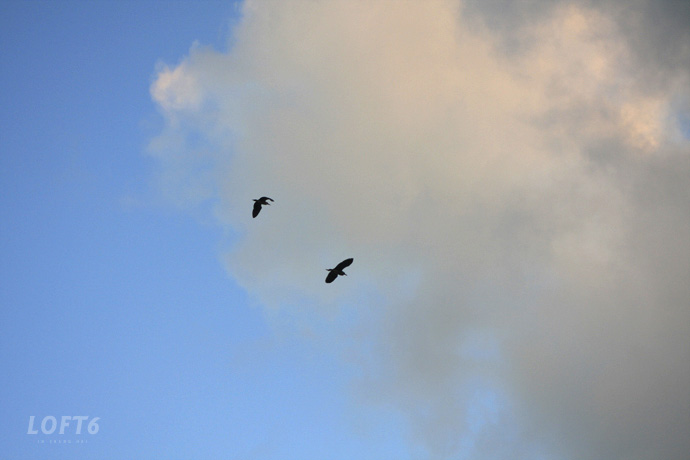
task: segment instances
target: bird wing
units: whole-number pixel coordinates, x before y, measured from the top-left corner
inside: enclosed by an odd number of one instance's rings
[[[253,206],[253,210],[252,215],[254,219],[259,213],[261,209],[261,204],[259,201],[255,201]]]
[[[338,272],[343,270],[343,269],[347,267],[353,263],[353,258],[349,258],[339,263],[334,269],[334,271]]]
[[[336,279],[338,275],[338,272],[334,270],[330,270],[325,280],[326,283],[330,283]]]
[[[273,202],[275,201],[271,198],[267,197],[262,197],[261,199],[265,201],[265,200],[269,200],[269,201]]]

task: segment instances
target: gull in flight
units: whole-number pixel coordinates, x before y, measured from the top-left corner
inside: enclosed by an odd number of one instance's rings
[[[334,281],[339,275],[347,276],[343,269],[351,265],[353,261],[353,258],[349,258],[339,263],[335,268],[331,269],[326,269],[329,273],[325,280],[326,283],[330,283]]]
[[[268,197],[262,197],[259,199],[254,199],[253,213],[252,214],[253,218],[256,218],[261,210],[263,204],[264,205],[270,205],[269,201],[273,202],[274,200]]]

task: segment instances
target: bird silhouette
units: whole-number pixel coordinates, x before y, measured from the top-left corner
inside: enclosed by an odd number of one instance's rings
[[[326,283],[330,283],[334,281],[339,275],[347,276],[343,269],[351,265],[353,261],[353,258],[349,258],[339,263],[335,268],[331,269],[326,269],[329,273],[325,280]]]
[[[261,210],[263,204],[264,205],[270,205],[269,201],[273,202],[274,200],[268,197],[262,197],[259,199],[253,199],[254,203],[252,215],[253,218],[256,218]]]

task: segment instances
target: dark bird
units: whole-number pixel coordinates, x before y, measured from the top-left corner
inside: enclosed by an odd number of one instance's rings
[[[347,276],[343,269],[351,265],[353,261],[353,258],[349,258],[339,263],[335,268],[331,269],[326,269],[329,273],[325,280],[326,283],[330,283],[334,281],[339,275]]]
[[[254,199],[253,213],[252,214],[253,218],[256,218],[260,211],[261,211],[262,205],[270,205],[269,201],[273,202],[274,200],[268,197],[262,197],[259,199]]]

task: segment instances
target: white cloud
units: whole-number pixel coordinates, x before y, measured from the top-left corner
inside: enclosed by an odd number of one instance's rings
[[[200,108],[201,98],[201,91],[199,87],[199,83],[191,71],[188,64],[184,63],[174,69],[164,66],[158,71],[158,75],[155,84],[151,89],[151,94],[154,100],[164,111],[197,110]]]
[[[176,192],[204,183],[217,201],[218,221],[242,234],[232,251],[224,255],[230,274],[268,309],[292,305],[296,312],[326,311],[337,318],[333,305],[366,302],[378,326],[368,328],[367,342],[375,352],[363,364],[370,395],[405,412],[412,433],[436,459],[463,452],[476,459],[545,449],[562,458],[683,458],[688,450],[690,363],[688,300],[690,246],[682,237],[689,230],[687,143],[669,145],[668,110],[676,93],[647,90],[638,80],[637,63],[613,16],[575,4],[556,8],[520,29],[521,49],[509,55],[502,50],[498,33],[464,17],[462,5],[452,1],[334,1],[248,2],[228,54],[196,46],[178,67],[161,69],[150,91],[169,123],[152,147],[168,174],[181,179]],[[347,281],[324,285],[325,270],[346,257],[356,258]],[[497,391],[498,402],[478,407],[471,388],[476,378]],[[277,200],[256,221],[250,218],[251,199],[265,194]],[[488,418],[480,428],[467,422],[466,410],[480,407]]]

